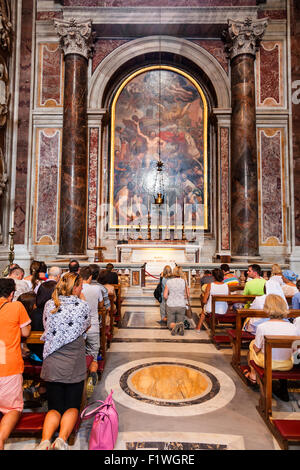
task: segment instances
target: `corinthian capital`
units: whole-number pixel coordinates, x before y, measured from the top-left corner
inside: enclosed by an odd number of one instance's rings
[[[0,45],[2,49],[10,51],[11,47],[12,33],[12,24],[6,16],[0,12]]]
[[[265,32],[268,22],[268,18],[254,20],[247,18],[243,21],[241,21],[228,19],[228,29],[224,32],[224,36],[226,43],[226,48],[229,53],[230,60],[238,55],[243,54],[250,54],[255,56],[257,50]]]
[[[91,21],[81,22],[77,22],[73,17],[70,21],[58,20],[54,21],[55,28],[60,40],[60,45],[65,55],[70,54],[80,54],[86,58],[90,58],[93,48],[93,40],[92,25]]]

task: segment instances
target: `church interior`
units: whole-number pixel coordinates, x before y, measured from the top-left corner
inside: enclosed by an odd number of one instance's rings
[[[114,450],[188,451],[205,450],[300,450],[300,370],[297,361],[289,372],[271,371],[272,347],[291,348],[292,339],[277,343],[271,335],[264,344],[265,366],[257,368],[255,382],[249,377],[248,360],[249,343],[255,336],[244,334],[245,302],[254,300],[253,293],[245,295],[249,266],[261,266],[260,277],[267,285],[276,263],[282,273],[290,273],[289,286],[294,286],[293,294],[285,294],[290,321],[296,323],[300,310],[291,299],[300,289],[296,282],[300,277],[300,97],[300,1],[289,0],[0,0],[0,270],[4,279],[14,263],[23,269],[23,276],[32,276],[31,265],[36,260],[67,273],[70,261],[76,260],[81,268],[98,265],[100,272],[112,264],[116,279],[109,309],[98,310],[100,318],[98,368],[94,384],[87,378],[84,405],[105,399],[112,389],[120,423]],[[4,450],[34,450],[40,441],[48,402],[36,392],[27,400],[43,366],[25,361],[23,377],[24,409],[20,420],[5,441]],[[163,291],[159,302],[153,293],[166,266],[181,269],[192,314],[184,321],[184,331],[172,329],[161,313]],[[211,309],[201,328],[197,328],[205,303],[204,276],[225,264],[238,281],[216,300],[211,292]],[[69,443],[69,450],[88,450],[92,421],[83,421]],[[283,399],[271,390],[284,380],[288,385],[288,399]],[[215,310],[224,296],[228,307],[224,318]],[[40,335],[30,329],[32,342],[41,342]],[[1,372],[1,335],[0,331],[0,385]],[[29,418],[23,430],[22,418]],[[267,316],[257,310],[254,316]]]

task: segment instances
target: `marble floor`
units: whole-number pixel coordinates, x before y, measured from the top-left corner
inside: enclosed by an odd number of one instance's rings
[[[127,304],[122,307],[122,324],[115,331],[114,337],[107,355],[107,363],[102,377],[95,389],[90,401],[105,399],[108,393],[113,389],[113,396],[119,415],[119,434],[115,449],[136,450],[140,449],[223,450],[278,450],[279,446],[256,410],[259,396],[259,392],[247,387],[230,367],[230,350],[217,350],[210,341],[206,330],[198,334],[193,330],[185,330],[184,336],[172,336],[166,327],[160,325],[159,307],[152,305],[142,304],[131,306]],[[300,417],[299,396],[296,392],[288,403],[274,401],[274,409],[283,416],[288,417],[292,411]],[[85,421],[81,426],[72,449],[79,450],[87,450],[91,421]],[[33,449],[36,444],[36,439],[9,439],[5,449]]]

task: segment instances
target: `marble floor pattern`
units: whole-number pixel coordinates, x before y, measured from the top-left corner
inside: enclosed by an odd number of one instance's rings
[[[181,450],[278,450],[279,446],[269,431],[256,410],[259,396],[259,392],[247,387],[230,367],[230,350],[217,350],[210,341],[207,332],[203,331],[199,334],[192,330],[185,330],[184,336],[172,336],[169,331],[158,323],[160,319],[158,307],[135,305],[131,308],[127,305],[121,309],[123,319],[120,328],[115,329],[114,338],[108,351],[105,370],[90,399],[90,403],[96,400],[104,400],[109,392],[113,390],[113,396],[119,415],[119,434],[115,449],[124,450],[154,449]],[[87,421],[82,424],[71,450],[88,450],[88,438],[92,421]],[[291,410],[300,415],[299,401],[296,393],[288,404],[274,401],[274,406],[280,415],[289,418]],[[9,439],[6,445],[6,450],[33,449],[38,441],[34,439]],[[168,393],[174,387],[175,392]]]

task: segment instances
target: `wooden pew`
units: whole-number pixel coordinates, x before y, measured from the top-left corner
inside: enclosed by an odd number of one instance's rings
[[[209,317],[211,330],[210,333],[210,337],[215,346],[219,349],[222,344],[230,345],[230,338],[227,333],[224,335],[216,335],[216,326],[220,324],[230,324],[235,325],[236,317],[236,312],[229,312],[223,315],[217,314],[215,313],[216,302],[220,301],[227,302],[228,305],[237,303],[241,303],[245,304],[249,301],[252,302],[256,296],[247,296],[240,294],[230,294],[228,295],[212,295],[212,311]]]
[[[244,374],[245,369],[248,369],[248,363],[244,364],[241,364],[241,353],[242,343],[245,342],[249,344],[255,337],[255,336],[249,333],[242,331],[243,324],[245,319],[249,317],[254,318],[268,318],[268,316],[263,310],[247,309],[238,309],[236,316],[236,328],[228,331],[230,338],[232,346],[232,357],[231,364],[233,368],[246,384],[249,385],[248,381]],[[300,310],[288,310],[288,318],[295,318],[300,316]]]
[[[47,413],[45,412],[23,412],[15,428],[10,435],[10,437],[25,437],[29,436],[40,437],[42,433],[43,425],[45,417]],[[27,344],[43,344],[41,337],[43,333],[42,331],[32,331],[26,341]],[[88,369],[93,357],[86,356],[87,372],[87,376],[85,382],[81,404],[80,413],[86,405],[87,388]],[[74,431],[75,433],[76,425],[73,431],[69,438],[69,442],[71,446],[74,441],[75,436]],[[39,368],[30,372],[37,372],[36,378],[40,376],[41,366],[35,366]],[[28,366],[28,372],[29,370],[30,363]],[[24,366],[24,374],[25,372],[25,364]],[[1,421],[1,415],[0,418]]]
[[[40,377],[41,370],[42,368],[42,364],[32,364],[28,359],[24,359],[24,370],[23,375],[30,377]],[[43,331],[31,331],[30,335],[26,340],[26,344],[41,344],[45,343],[41,340],[41,337],[43,333]]]
[[[117,308],[116,314],[114,318],[114,320],[118,325],[118,323],[121,319],[121,284],[113,284],[114,290],[115,288],[116,300],[115,302],[116,306],[116,310]]]
[[[109,310],[107,309],[103,306],[98,311],[100,317],[101,317],[100,338],[100,349],[102,358],[101,361],[98,361],[98,372],[102,373],[104,369],[106,360],[107,341],[106,328],[106,320],[108,313],[109,315]]]
[[[10,435],[10,437],[40,437],[42,433],[43,425],[46,414],[46,412],[24,412],[21,416],[16,426]],[[39,378],[41,370],[41,365],[32,365],[28,360],[24,360],[24,370],[23,375],[27,376],[31,378]],[[40,338],[43,332],[39,331],[32,331],[29,336],[26,340],[26,344],[43,344],[43,342]]]
[[[235,324],[236,313],[228,311],[225,315],[220,315],[215,313],[215,303],[218,301],[225,301],[229,304],[240,303],[244,304],[250,301],[251,303],[255,298],[257,296],[249,295],[246,296],[242,294],[231,294],[227,295],[212,295],[212,311],[209,317],[211,329],[210,334],[210,338],[218,350],[221,346],[228,345],[232,343],[232,339],[231,335],[228,335],[228,331],[225,335],[216,335],[216,326],[223,324],[227,327],[229,323],[234,326]],[[292,305],[292,296],[286,296],[286,298],[288,305]],[[243,335],[243,339],[247,340],[247,335]]]
[[[102,320],[100,332],[100,345],[102,360],[98,362],[98,372],[103,372],[105,366],[106,356],[106,352],[109,347],[114,335],[114,324],[119,321],[120,316],[121,312],[121,284],[113,284],[115,291],[116,300],[113,295],[109,293],[109,298],[111,306],[108,310],[103,307],[103,308],[99,310],[99,315],[101,315]],[[108,316],[109,316],[109,325],[106,325]],[[114,309],[116,311],[114,314]]]
[[[300,380],[300,365],[294,365],[293,369],[289,371],[272,371],[272,348],[291,348],[292,343],[297,340],[300,345],[300,336],[271,336],[267,335],[265,338],[265,369],[258,367],[252,360],[251,364],[255,369],[260,389],[260,399],[257,408],[258,411],[270,430],[278,441],[281,449],[288,450],[289,444],[300,443],[300,420],[282,419],[273,418],[272,413],[272,383],[274,379],[296,380]]]

